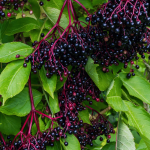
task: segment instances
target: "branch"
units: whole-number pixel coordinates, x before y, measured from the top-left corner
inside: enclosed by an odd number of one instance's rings
[[[110,106],[108,107],[102,111],[101,110],[100,114],[104,114],[108,111],[112,109]]]

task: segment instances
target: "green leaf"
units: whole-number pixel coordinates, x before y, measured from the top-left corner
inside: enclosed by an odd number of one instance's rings
[[[9,134],[15,135],[20,131],[21,125],[21,119],[20,117],[12,116],[8,116],[4,114],[0,113],[0,132],[1,132],[7,135],[11,135]]]
[[[115,142],[111,142],[111,143],[105,145],[102,149],[103,150],[115,150],[115,145],[116,143]],[[96,150],[96,149],[95,148],[95,150]]]
[[[91,78],[96,85],[101,91],[105,91],[109,86],[114,77],[112,73],[108,72],[110,73],[105,73],[102,71],[101,70],[98,66],[99,66],[98,64],[94,64],[94,61],[90,58],[89,58],[87,63],[85,67],[85,70],[87,73]]]
[[[5,104],[5,105],[0,107],[0,112],[1,112],[8,115],[14,115],[22,117],[22,116],[26,116],[31,110],[31,104],[30,99],[29,92],[28,88],[24,88],[22,92],[12,98],[8,99]],[[32,89],[33,96],[35,108],[39,102],[40,102],[42,98],[42,94],[38,91],[34,89]]]
[[[6,66],[2,73],[1,72],[0,79],[0,92],[3,97],[3,105],[9,97],[10,98],[11,98],[21,92],[23,89],[28,80],[31,68],[31,66],[29,62],[26,68],[23,67],[24,60],[17,60],[19,61],[12,62]]]
[[[124,102],[121,97],[121,89],[122,83],[121,81],[118,77],[114,79],[111,84],[109,88],[108,87],[107,96],[107,100],[106,100],[109,105],[116,111],[127,111],[127,108],[125,104],[124,103]]]
[[[129,94],[125,87],[123,86],[121,90],[122,90],[122,98],[129,101],[134,102],[134,103],[143,107],[143,102],[139,99],[133,96],[129,95]]]
[[[43,66],[40,71],[39,70],[41,81],[42,81],[44,90],[50,94],[50,95],[54,100],[54,92],[56,88],[57,80],[57,76],[55,73],[50,79],[46,77],[46,73],[47,73],[45,69],[44,68]]]
[[[40,18],[40,7],[37,1],[35,0],[28,0],[28,1],[30,4],[32,8],[33,12],[36,17],[36,18]]]
[[[62,82],[59,80],[57,80],[56,91],[58,91],[62,86],[63,88],[63,86],[67,79],[67,77],[62,76],[63,80]]]
[[[0,43],[5,35],[5,32],[8,26],[9,22],[5,20],[1,25],[0,23]]]
[[[91,124],[89,117],[89,112],[87,108],[85,110],[81,111],[79,111],[79,117],[82,121],[83,119],[83,123]]]
[[[96,68],[98,75],[99,79],[99,83],[100,87],[99,89],[102,91],[105,91],[110,85],[114,77],[114,76],[111,72],[105,73],[104,73],[100,67],[98,67]]]
[[[46,150],[61,150],[60,142],[59,141],[55,141],[54,144],[54,146],[53,147],[49,146],[46,146]]]
[[[88,8],[93,9],[92,1],[90,0],[85,0],[87,1],[83,0],[78,0],[80,3],[84,5],[84,7]]]
[[[93,0],[93,4],[94,6],[100,4],[98,5],[105,3],[109,2],[107,1],[109,0]]]
[[[38,119],[38,121],[40,129],[41,132],[45,131],[45,125],[42,119],[41,120],[41,115]],[[35,122],[32,126],[31,132],[32,130],[32,135],[35,135],[37,132],[37,127]]]
[[[54,97],[53,99],[50,95],[49,99],[50,109],[52,112],[54,114],[60,111],[58,97],[58,93],[56,92],[54,93]]]
[[[78,140],[73,134],[71,135],[67,134],[67,139],[61,139],[60,141],[64,149],[65,150],[81,150],[79,141]],[[68,146],[65,146],[64,143],[66,140],[68,142]]]
[[[127,112],[125,112],[128,118],[128,121],[129,125],[133,127],[137,130],[141,137],[143,139],[146,144],[148,148],[149,150],[150,148],[150,132],[148,132],[150,129],[150,124],[149,126],[150,122],[150,114],[149,114],[144,110],[145,109],[139,106],[136,106],[130,102],[129,101],[125,101],[126,106],[127,106],[129,111]]]
[[[118,123],[117,135],[116,146],[116,150],[121,150],[119,149],[124,150],[125,150],[129,149],[130,150],[130,149],[135,150],[135,147],[134,138],[131,132],[128,127],[121,119],[121,118],[120,116]]]
[[[25,59],[23,58],[31,54],[33,49],[33,48],[27,45],[20,42],[10,42],[12,43],[8,43],[0,45],[0,62],[5,63],[7,63],[11,61],[21,59]],[[21,55],[19,58],[16,58],[17,53],[18,54]]]
[[[122,73],[119,74],[121,80],[123,81],[123,85],[125,86],[128,91],[130,95],[134,96],[142,100],[142,101],[147,103],[150,104],[150,91],[149,93],[150,89],[150,83],[145,79],[141,77],[137,76],[132,77],[129,79],[126,78],[126,75],[128,74]]]
[[[21,32],[27,32],[34,29],[38,29],[40,27],[38,21],[34,19],[29,17],[24,17],[26,18],[21,18],[14,20],[13,21],[9,23],[7,30],[5,33],[5,34],[10,35],[11,35]]]
[[[139,144],[139,145],[136,150],[148,150],[148,149],[143,139],[142,138]]]
[[[109,67],[112,69],[114,75],[118,73],[117,72],[121,70],[123,68],[124,64],[120,62],[119,61],[119,65],[117,66],[113,64],[113,65]]]
[[[60,13],[60,11],[62,7],[64,1],[62,0],[57,0],[57,2],[54,0],[49,1],[45,0],[43,0],[44,3],[43,8],[50,21],[54,24],[57,22],[58,17]],[[59,25],[64,28],[66,28],[69,22],[68,16],[67,13],[68,15],[67,9],[64,9]]]

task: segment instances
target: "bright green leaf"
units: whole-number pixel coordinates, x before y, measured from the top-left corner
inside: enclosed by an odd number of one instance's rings
[[[33,48],[27,45],[20,42],[10,42],[12,43],[8,43],[0,45],[0,62],[5,63],[7,63],[11,61],[21,59],[25,59],[23,58],[31,54],[33,49]],[[16,58],[17,53],[18,54],[21,55],[19,58]]]
[[[21,125],[21,118],[16,116],[8,116],[4,114],[0,113],[0,132],[4,133],[4,134],[8,135],[12,134],[15,135],[20,131]]]
[[[127,106],[129,111],[125,112],[128,118],[128,122],[130,126],[132,126],[137,130],[141,137],[144,141],[146,144],[148,148],[149,150],[150,148],[150,132],[148,132],[150,129],[150,124],[149,126],[150,122],[150,114],[147,113],[144,108],[140,107],[141,106],[136,106],[130,102],[129,101],[125,101],[126,106]]]
[[[126,75],[128,74],[122,73],[119,74],[121,81],[122,79],[123,84],[126,88],[128,90],[129,94],[138,98],[142,100],[142,101],[147,103],[150,104],[150,83],[145,79],[141,77],[137,76],[132,77],[129,79],[126,78]]]
[[[86,109],[82,111],[79,111],[79,117],[82,121],[83,119],[83,123],[91,124],[89,117],[89,113],[88,109]]]
[[[9,23],[9,25],[5,34],[10,35],[11,35],[21,32],[27,32],[34,29],[38,29],[40,27],[38,21],[34,19],[29,17],[24,17],[26,18],[21,18],[14,20],[13,21]]]
[[[78,140],[73,134],[71,135],[67,134],[67,139],[61,139],[61,143],[64,149],[65,150],[81,150],[79,141]],[[64,143],[66,140],[68,142],[68,146],[65,146]]]
[[[111,84],[107,91],[107,100],[106,100],[109,105],[116,111],[127,111],[127,108],[125,104],[124,103],[124,102],[121,97],[121,89],[122,83],[121,81],[118,77],[114,79]]]
[[[134,150],[135,150],[135,147],[134,138],[131,132],[128,127],[121,119],[121,118],[120,116],[118,123],[117,137],[116,146],[116,150],[128,150],[126,149],[131,150],[129,149]]]
[[[43,8],[48,17],[50,21],[54,24],[57,22],[58,17],[60,13],[60,11],[62,7],[64,1],[62,0],[57,0],[57,2],[54,0],[48,1],[47,3],[47,0],[43,0],[44,3]],[[69,22],[67,13],[68,13],[66,9],[63,11],[63,12],[59,25],[64,28],[66,28]]]
[[[77,0],[82,4],[83,4],[84,7],[87,8],[93,9],[92,2],[91,0],[85,0],[87,1],[83,0]]]
[[[0,107],[0,112],[1,112],[8,115],[24,116],[26,116],[31,110],[31,104],[30,99],[29,92],[28,88],[24,88],[24,90],[20,93],[12,98],[8,99],[5,104],[5,105]],[[40,102],[42,98],[42,94],[38,91],[34,89],[32,89],[33,96],[35,108],[39,102]]]
[[[54,114],[60,111],[58,98],[58,94],[56,91],[54,94],[54,100],[50,95],[49,100],[50,108],[53,114]]]
[[[55,73],[50,79],[46,77],[46,73],[47,73],[45,69],[44,68],[43,66],[40,71],[39,70],[41,81],[42,81],[44,90],[50,94],[50,95],[54,100],[54,92],[56,88],[57,80],[57,76]]]
[[[7,65],[3,71],[0,76],[0,92],[3,97],[3,104],[5,103],[7,99],[12,97],[16,95],[23,90],[24,87],[28,80],[31,69],[31,66],[29,62],[26,68],[23,67],[24,60],[19,60],[17,61],[11,62],[11,63]]]

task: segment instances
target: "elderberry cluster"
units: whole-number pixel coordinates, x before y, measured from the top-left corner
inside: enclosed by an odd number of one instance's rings
[[[138,60],[137,53],[141,55],[141,58],[145,59],[145,57],[144,53],[149,52],[150,52],[150,45],[147,41],[149,37],[149,31],[146,27],[150,25],[150,17],[148,17],[149,6],[149,2],[148,1],[140,0],[109,0],[108,3],[103,4],[99,10],[94,14],[86,18],[86,21],[91,22],[92,26],[90,32],[90,36],[95,39],[95,44],[97,47],[97,49],[92,58],[96,61],[94,62],[102,66],[103,66],[103,70],[104,72],[108,72],[109,71],[108,67],[113,64],[117,66],[120,63],[124,63],[124,68],[127,68],[127,66],[129,62],[133,65],[135,63],[131,60]],[[127,77],[129,78],[132,75],[129,73]],[[137,69],[139,68],[138,66]]]

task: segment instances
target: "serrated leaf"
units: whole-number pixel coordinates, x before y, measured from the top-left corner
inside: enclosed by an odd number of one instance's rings
[[[57,0],[57,2],[54,0],[50,0],[52,1],[47,2],[47,0],[43,0],[44,3],[43,8],[48,17],[50,21],[54,24],[57,22],[58,17],[60,13],[60,11],[64,2],[63,0]],[[66,8],[63,12],[59,25],[64,28],[66,28],[69,22],[68,15],[67,16],[67,11]]]
[[[146,144],[148,148],[149,150],[150,148],[150,132],[148,132],[150,129],[150,114],[149,114],[144,110],[145,109],[139,106],[136,106],[130,102],[129,101],[125,101],[126,106],[127,106],[129,111],[125,112],[128,118],[128,121],[129,125],[133,127],[137,130],[141,137],[144,141]]]
[[[107,91],[107,100],[106,100],[109,105],[116,111],[127,111],[127,108],[125,104],[124,103],[124,102],[121,97],[121,88],[122,84],[121,80],[117,77],[111,82],[111,84]]]
[[[23,67],[24,60],[19,60],[17,61],[11,62],[11,63],[7,65],[3,71],[0,76],[0,92],[3,97],[3,104],[5,103],[7,99],[12,97],[16,95],[22,91],[24,87],[28,80],[31,69],[31,66],[29,62],[26,68]]]
[[[120,73],[119,76],[122,81],[124,86],[125,86],[128,91],[130,95],[134,96],[142,100],[142,101],[147,103],[150,104],[150,91],[149,93],[150,89],[150,83],[145,79],[141,77],[137,76],[132,77],[129,79],[126,78],[126,75],[128,75],[124,73]]]
[[[126,149],[131,150],[129,149],[135,150],[135,147],[134,138],[131,132],[128,127],[121,119],[121,118],[120,116],[118,123],[117,135],[116,146],[116,150],[121,150],[119,149],[124,150],[128,150]]]
[[[103,150],[115,150],[115,142],[111,142],[111,143],[105,145],[102,149]]]
[[[143,106],[143,102],[139,99],[133,96],[129,95],[128,91],[126,90],[128,89],[125,89],[124,85],[121,90],[122,90],[122,98],[129,101],[133,102],[138,105]]]
[[[5,63],[7,63],[11,61],[21,59],[25,59],[23,58],[31,54],[33,49],[33,48],[23,43],[19,42],[10,42],[12,43],[8,43],[0,45],[0,62]],[[20,58],[16,58],[17,53],[18,54],[22,56],[18,57]]]
[[[41,81],[42,81],[44,90],[50,94],[50,95],[54,100],[54,92],[56,88],[57,80],[57,76],[55,73],[50,79],[46,77],[46,73],[47,73],[45,69],[44,68],[43,66],[40,71],[39,70]]]
[[[83,123],[91,124],[89,117],[89,112],[87,108],[85,110],[81,111],[79,111],[79,117],[82,121],[83,119]]]
[[[9,35],[13,35],[20,32],[27,32],[34,29],[38,29],[40,26],[37,20],[34,19],[29,17],[24,17],[26,18],[21,18],[14,20],[11,22],[10,22],[6,31],[5,34]]]
[[[4,114],[0,113],[0,132],[1,132],[7,135],[11,135],[9,134],[15,135],[20,131],[21,125],[21,118],[16,116],[8,116]]]
[[[50,95],[49,100],[50,108],[53,114],[54,114],[60,111],[58,98],[58,94],[56,91],[54,94],[54,100]]]
[[[5,104],[5,105],[0,107],[0,112],[1,112],[8,115],[14,115],[22,117],[22,116],[26,116],[31,110],[31,104],[30,99],[29,92],[28,88],[24,88],[24,90],[20,93],[12,98],[8,99]],[[35,108],[39,102],[40,102],[42,98],[42,94],[38,91],[34,89],[32,89],[33,96]]]
[[[78,140],[73,134],[71,135],[67,134],[67,139],[61,139],[60,141],[64,149],[65,150],[81,150],[79,141]],[[68,142],[68,146],[65,146],[64,143],[66,140]]]

